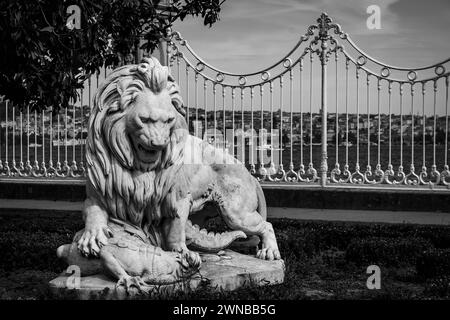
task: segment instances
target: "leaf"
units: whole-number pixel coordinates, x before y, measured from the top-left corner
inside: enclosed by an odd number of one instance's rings
[[[69,98],[74,98],[83,79],[81,75],[97,71],[105,65],[117,67],[122,58],[131,54],[137,44],[139,35],[143,36],[145,40],[142,49],[152,51],[156,48],[167,27],[177,20],[182,20],[188,16],[203,16],[203,22],[209,25],[217,21],[220,7],[219,0],[175,0],[169,3],[169,9],[172,13],[170,19],[161,19],[155,7],[158,1],[152,0],[84,0],[78,1],[83,13],[83,28],[69,33],[65,26],[67,1],[43,0],[36,1],[14,0],[0,2],[0,10],[3,21],[0,25],[0,37],[3,41],[1,50],[2,55],[8,63],[0,64],[0,87],[5,97],[14,103],[42,110],[51,105],[57,109],[65,106]]]
[[[42,32],[53,32],[54,30],[55,29],[51,26],[46,26],[48,27],[45,27],[39,30]]]

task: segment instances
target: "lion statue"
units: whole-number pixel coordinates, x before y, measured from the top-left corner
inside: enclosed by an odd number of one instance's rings
[[[268,260],[280,259],[280,254],[272,225],[266,221],[266,204],[261,185],[247,170],[243,164],[227,153],[188,133],[188,128],[178,86],[169,74],[167,67],[162,66],[156,58],[145,58],[141,64],[120,67],[111,73],[97,91],[92,112],[90,116],[86,156],[88,165],[87,198],[84,203],[83,213],[85,228],[78,242],[78,248],[83,254],[96,256],[112,234],[107,224],[110,218],[121,220],[142,229],[151,244],[167,251],[192,252],[191,258],[200,259],[188,247],[203,251],[216,252],[228,246],[236,239],[257,235],[263,240],[256,257]],[[207,203],[213,203],[219,210],[222,218],[231,231],[215,234],[200,228],[189,221],[189,216],[199,213]]]

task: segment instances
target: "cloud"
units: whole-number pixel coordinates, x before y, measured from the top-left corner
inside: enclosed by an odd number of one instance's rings
[[[450,47],[447,24],[450,19],[450,1],[446,0],[364,0],[273,0],[242,0],[238,1],[226,1],[221,12],[221,20],[211,28],[204,27],[199,19],[190,18],[176,24],[175,29],[180,30],[196,52],[206,60],[220,68],[234,72],[248,72],[260,69],[276,61],[291,49],[310,25],[315,23],[322,10],[327,12],[352,38],[364,51],[389,64],[409,65],[428,64],[447,58]],[[368,15],[366,11],[367,7],[374,4],[381,7],[381,30],[369,30],[366,26]]]

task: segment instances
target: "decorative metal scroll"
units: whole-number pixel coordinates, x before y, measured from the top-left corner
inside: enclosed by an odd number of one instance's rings
[[[223,111],[222,131],[227,130],[225,94],[231,93],[230,107],[232,130],[242,130],[248,125],[255,136],[259,134],[253,128],[263,129],[264,108],[269,100],[266,129],[271,132],[277,129],[272,117],[287,118],[286,125],[281,125],[281,137],[285,131],[290,138],[287,155],[281,150],[281,159],[275,164],[272,158],[267,163],[262,156],[236,157],[247,164],[251,173],[261,181],[300,183],[343,184],[380,185],[450,185],[450,175],[448,161],[448,85],[450,73],[447,71],[450,59],[428,66],[411,68],[393,66],[382,63],[361,50],[339,26],[324,12],[300,39],[293,49],[271,66],[254,72],[243,74],[224,71],[208,63],[197,54],[179,32],[169,32],[167,38],[169,59],[172,72],[178,72],[178,80],[182,87],[188,84],[195,87],[194,96],[186,89],[186,107],[198,118],[197,112],[204,113],[203,128],[218,127],[215,117],[212,125],[206,120],[208,107],[215,115]],[[251,114],[249,124],[242,121],[236,127],[236,110],[245,113],[242,102],[247,97],[247,106]],[[427,117],[425,100],[427,86],[433,88],[433,115]],[[420,136],[424,143],[420,144],[418,133],[422,127],[431,131],[432,143],[425,143],[425,135]],[[301,120],[295,123],[301,144],[293,145],[293,114]],[[418,96],[423,99],[422,121],[414,112],[417,107]],[[320,70],[320,84],[314,88],[313,69]],[[316,147],[319,143],[311,138],[316,129],[320,131],[320,152]],[[436,105],[444,103],[445,116],[436,115]],[[333,96],[335,113],[329,112],[329,96]],[[222,110],[218,107],[216,93],[221,93],[223,99]],[[400,126],[400,141],[396,142],[392,133]],[[436,141],[437,130],[445,135],[444,141]],[[327,89],[327,83],[335,80],[334,91]],[[320,105],[320,113],[315,115],[311,106]],[[273,111],[275,90],[279,109]],[[401,107],[398,115],[392,115],[394,105]],[[329,154],[333,157],[332,169],[328,170]],[[203,101],[199,100],[198,88],[203,89]],[[236,93],[240,93],[240,104],[236,103]],[[380,112],[381,107],[388,108],[388,114]],[[356,84],[351,96],[348,87]],[[333,76],[329,74],[328,68],[335,68]],[[424,156],[418,161],[418,148]],[[427,124],[434,116],[431,130]],[[293,95],[300,96],[293,105]],[[442,101],[435,97],[440,94],[444,97]],[[313,124],[313,117],[322,118]],[[352,144],[348,138],[356,135]],[[334,133],[334,139],[329,139],[330,132]],[[281,149],[287,144],[281,140]],[[350,107],[356,109],[353,113],[349,112]],[[307,101],[302,97],[309,93]],[[415,169],[419,161],[420,170]],[[253,117],[259,113],[256,122]],[[233,144],[232,154],[236,156]],[[388,160],[381,159],[388,154]],[[343,166],[338,160],[345,161]],[[308,71],[304,68],[309,63]],[[211,101],[206,100],[211,94]],[[327,122],[332,114],[332,121]]]

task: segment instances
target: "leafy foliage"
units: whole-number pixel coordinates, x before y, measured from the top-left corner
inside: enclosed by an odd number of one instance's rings
[[[147,51],[153,51],[166,33],[167,29],[178,19],[182,20],[188,16],[201,17],[205,25],[210,26],[218,20],[221,4],[220,0],[175,0],[169,5],[157,8],[161,0],[75,0],[69,2],[65,0],[2,0],[0,4],[0,58],[2,62],[0,66],[0,95],[4,95],[14,103],[20,106],[28,105],[33,109],[43,109],[48,107],[54,110],[67,106],[71,99],[76,101],[77,95],[76,90],[82,87],[82,83],[90,73],[94,73],[104,66],[115,66],[126,57],[134,54],[137,47]],[[69,5],[78,5],[81,10],[81,28],[69,30],[66,26],[67,20],[70,15],[66,12]]]

